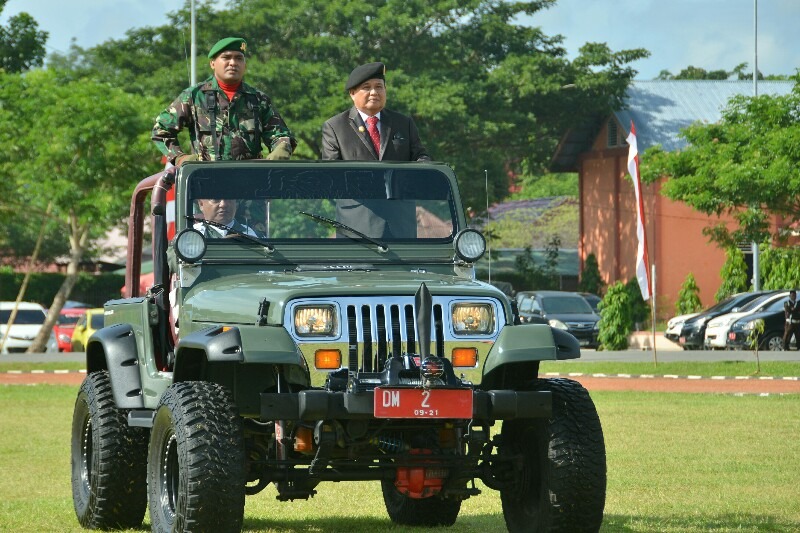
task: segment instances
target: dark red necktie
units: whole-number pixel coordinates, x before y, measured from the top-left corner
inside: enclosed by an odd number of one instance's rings
[[[378,122],[378,118],[375,116],[367,117],[368,131],[377,155],[380,160],[380,134],[377,126]]]

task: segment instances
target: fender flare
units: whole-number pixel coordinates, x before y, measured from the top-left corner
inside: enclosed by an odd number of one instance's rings
[[[86,357],[87,374],[107,369],[110,377],[114,401],[117,408],[124,409],[139,409],[144,407],[141,377],[139,370],[138,351],[136,339],[133,327],[129,324],[121,323],[102,328],[94,333],[87,342]]]
[[[483,365],[481,389],[499,389],[514,388],[537,377],[539,361],[574,359],[580,357],[580,345],[578,340],[568,332],[542,324],[527,324],[516,326],[505,326],[487,355]]]

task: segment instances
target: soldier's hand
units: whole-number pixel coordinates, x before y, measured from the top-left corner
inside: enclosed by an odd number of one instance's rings
[[[182,154],[176,158],[175,163],[175,167],[179,167],[187,161],[192,161],[199,160],[198,154]]]
[[[281,141],[277,143],[267,156],[266,155],[265,159],[270,160],[286,160],[290,159],[292,152],[290,143]]]

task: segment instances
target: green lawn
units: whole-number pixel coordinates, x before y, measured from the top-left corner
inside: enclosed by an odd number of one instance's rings
[[[593,394],[605,431],[609,477],[604,532],[721,532],[800,531],[800,395],[762,397],[719,395],[598,392]],[[36,386],[0,386],[0,531],[80,531],[72,509],[70,486],[69,446],[71,413],[77,387],[40,385]],[[392,526],[385,513],[378,483],[322,483],[317,496],[309,501],[277,502],[272,488],[247,499],[245,531],[286,532],[423,531]],[[488,489],[483,494],[466,501],[453,531],[493,532],[505,530],[498,494]]]

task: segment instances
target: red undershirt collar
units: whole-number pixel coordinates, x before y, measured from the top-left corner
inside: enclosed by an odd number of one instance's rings
[[[218,85],[223,91],[231,102],[234,96],[237,91],[241,86],[242,82],[241,81],[235,84],[236,85],[231,84],[227,84],[218,78],[217,79]]]

